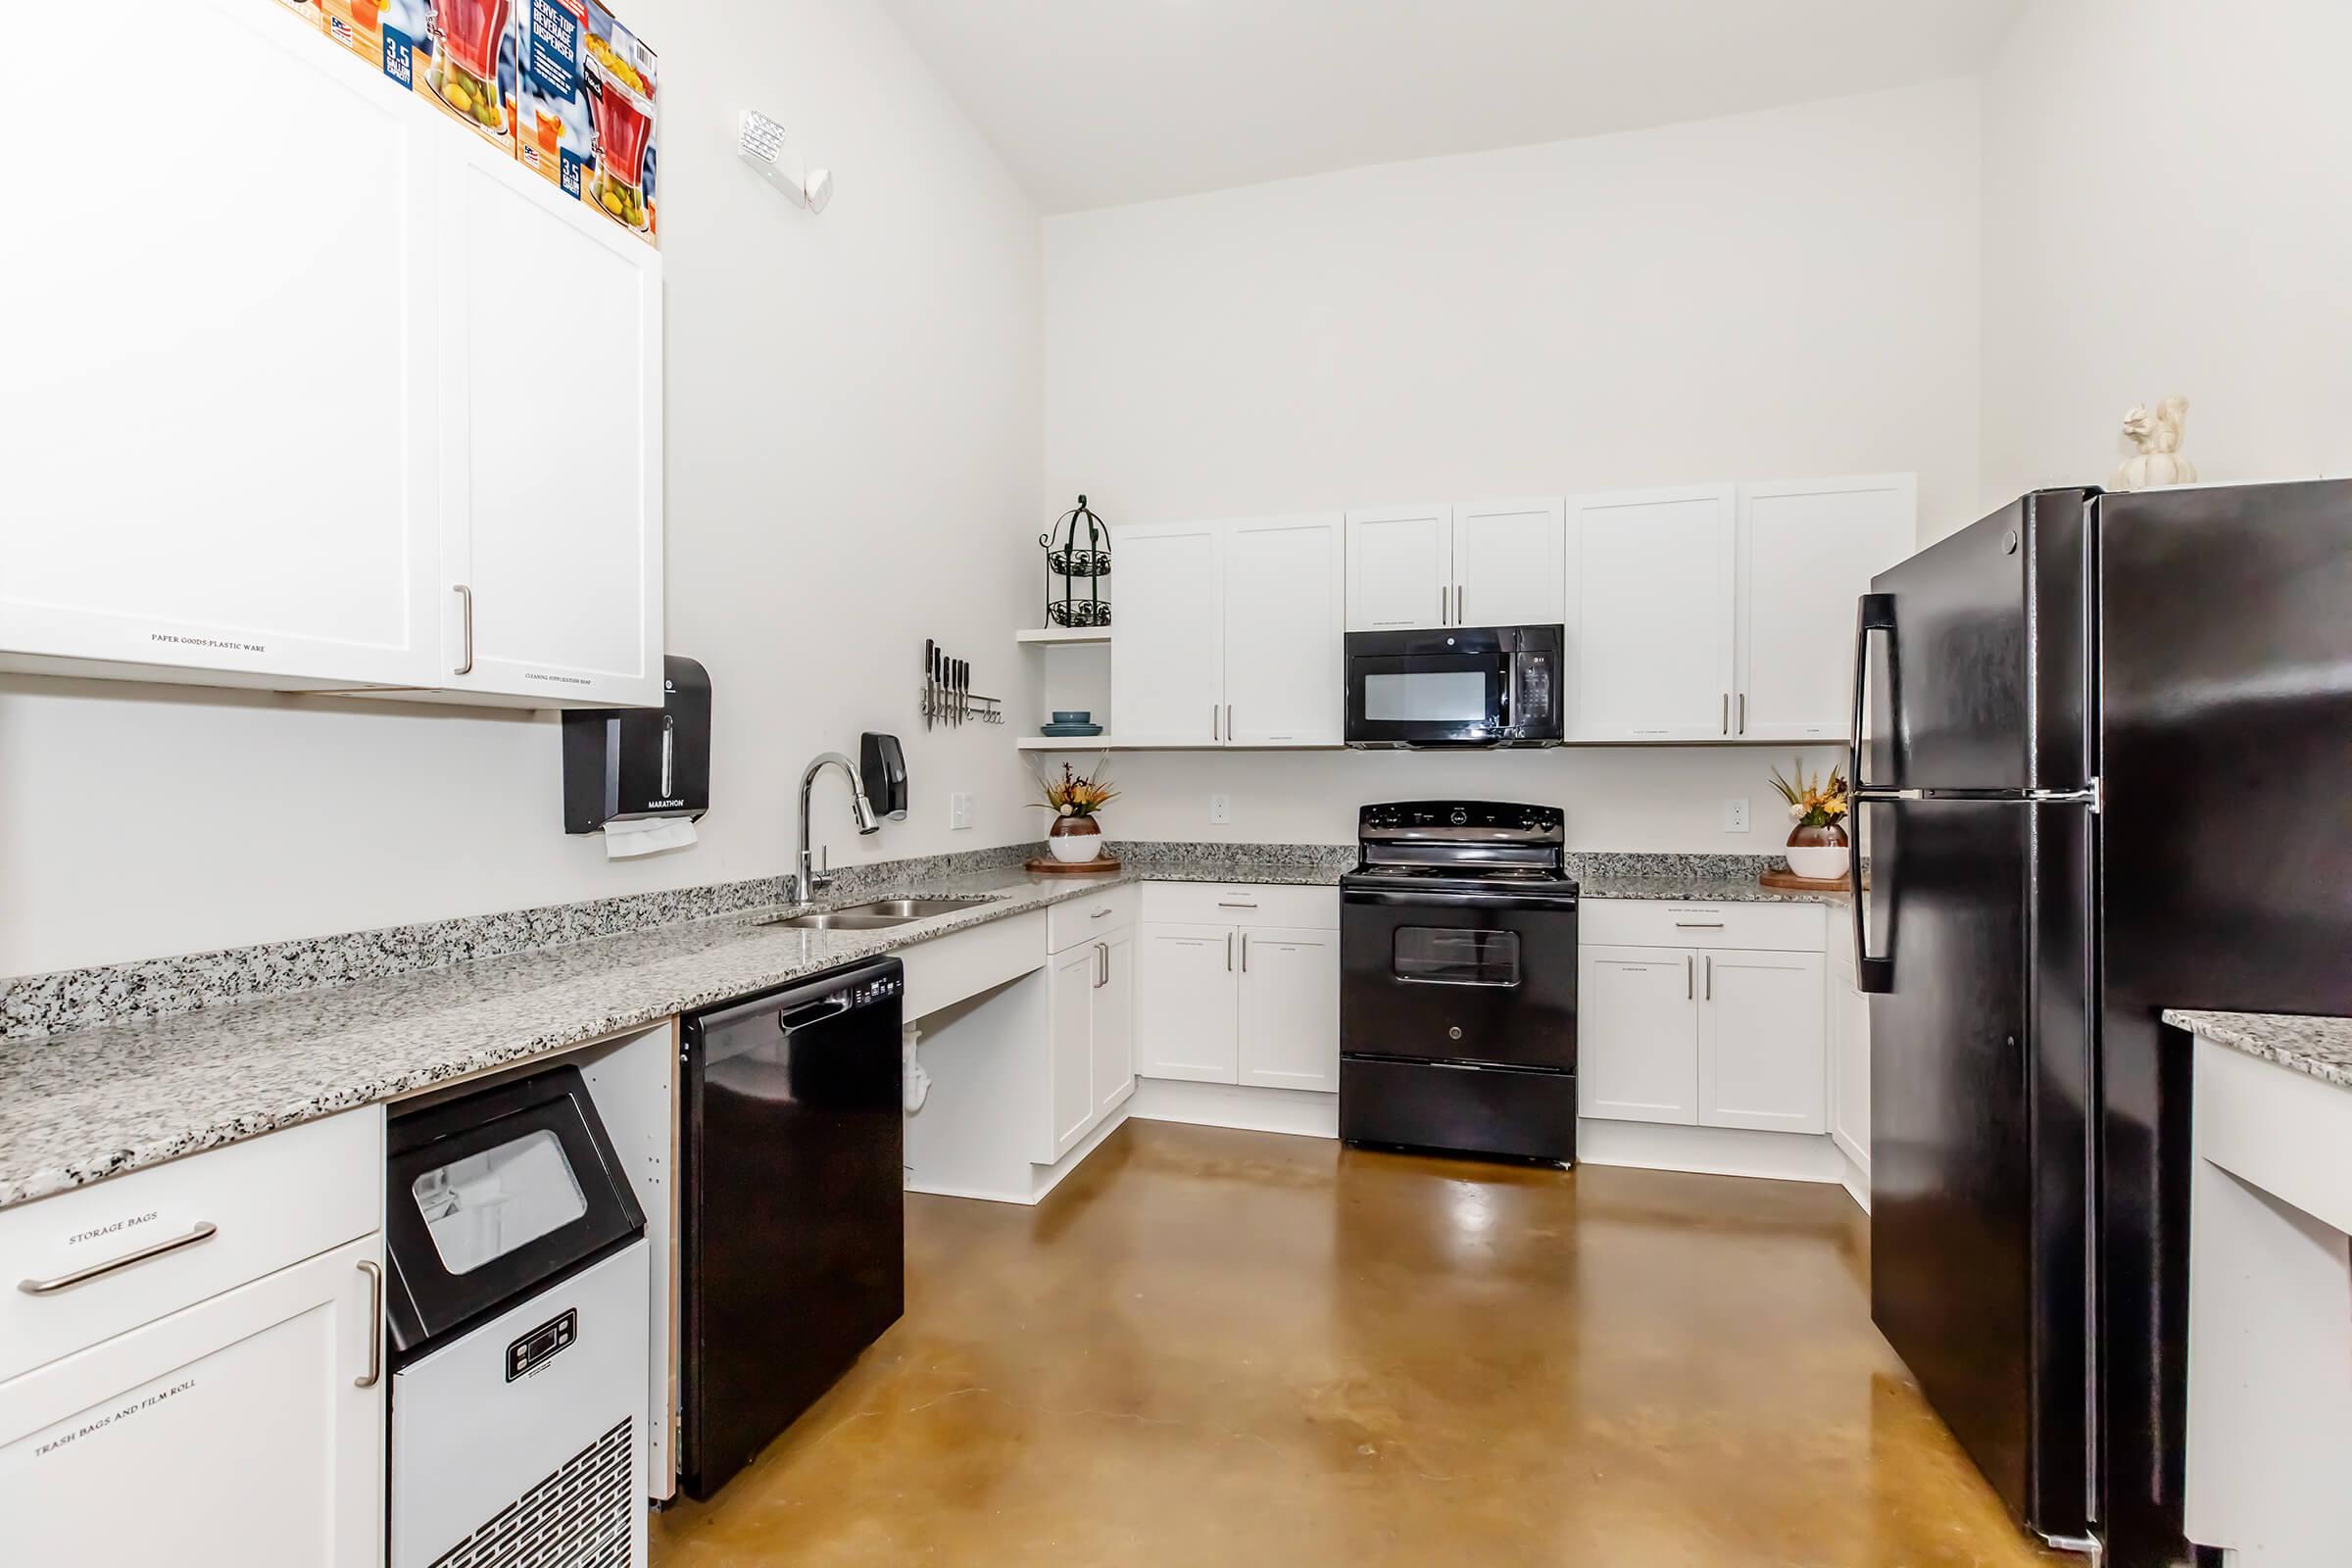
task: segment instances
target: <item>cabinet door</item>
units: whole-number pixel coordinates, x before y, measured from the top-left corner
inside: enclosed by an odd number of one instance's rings
[[[1113,530],[1112,736],[1121,745],[1202,746],[1217,744],[1223,735],[1223,525],[1203,523],[1127,525]]]
[[[1340,745],[1344,736],[1344,524],[1340,514],[1240,520],[1226,525],[1224,621],[1225,745]]]
[[[1856,990],[1854,974],[1832,967],[1826,1005],[1831,1135],[1839,1147],[1866,1174],[1870,1167],[1870,1059],[1868,997]]]
[[[1347,514],[1347,630],[1412,629],[1449,624],[1452,578],[1452,513],[1449,506],[1356,510]]]
[[[1826,1131],[1824,982],[1822,955],[1785,952],[1719,951],[1700,955],[1701,1009],[1698,1120],[1703,1125],[1816,1134]]]
[[[1326,1092],[1338,1091],[1340,971],[1339,933],[1332,930],[1244,927],[1240,932],[1239,1082],[1250,1085]]]
[[[1682,950],[1627,947],[1584,947],[1579,954],[1578,1037],[1579,1114],[1589,1117],[1692,1125],[1698,1120],[1696,954]]]
[[[380,1238],[371,1235],[0,1384],[0,1500],[12,1560],[28,1564],[167,1562],[190,1568],[302,1568],[381,1563],[385,1529],[383,1474],[384,1396],[389,1378],[381,1356],[380,1290],[362,1266],[380,1267]]]
[[[1737,593],[1738,667],[1733,731],[1738,738],[1843,742],[1850,726],[1851,642],[1856,601],[1876,574],[1905,559],[1915,549],[1916,504],[1913,474],[1740,487]]]
[[[1732,717],[1735,511],[1733,487],[1719,486],[1576,498],[1568,506],[1569,662],[1575,674],[1571,740],[1717,740],[1730,738]]]
[[[441,386],[446,674],[434,682],[454,690],[535,699],[547,705],[660,705],[662,673],[662,299],[660,253],[472,136],[443,136]]]
[[[1565,617],[1564,506],[1557,499],[1453,508],[1453,618],[1457,624],[1484,626],[1561,623]]]
[[[1094,946],[1098,951],[1098,978],[1091,996],[1091,1090],[1097,1118],[1109,1112],[1127,1098],[1134,1084],[1134,1070],[1136,932],[1132,926],[1106,934]]]
[[[1138,928],[1135,1072],[1140,1076],[1231,1084],[1239,1081],[1237,932],[1228,925],[1147,922]]]
[[[221,672],[237,685],[414,685],[431,680],[437,644],[432,150],[447,132],[406,95],[267,4],[215,7],[136,0],[11,8],[11,118],[22,156],[11,160],[8,373],[0,378],[0,451],[7,472],[5,565],[0,567],[0,657],[31,655]]]
[[[1090,941],[1072,948],[1050,959],[1049,1125],[1051,1159],[1056,1159],[1076,1145],[1098,1118],[1092,1084],[1094,994],[1100,975],[1098,946]]]

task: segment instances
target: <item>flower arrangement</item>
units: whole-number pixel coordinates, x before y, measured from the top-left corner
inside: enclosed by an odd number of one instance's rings
[[[1061,778],[1041,780],[1042,800],[1036,804],[1061,817],[1091,818],[1119,793],[1101,774],[1104,759],[1100,758],[1088,775],[1077,775],[1067,762],[1062,763]]]
[[[1776,765],[1771,774],[1771,784],[1788,804],[1790,820],[1802,827],[1820,828],[1838,826],[1847,816],[1850,805],[1847,784],[1838,768],[1833,764],[1826,778],[1806,775],[1800,762],[1794,766],[1794,780],[1782,776]]]

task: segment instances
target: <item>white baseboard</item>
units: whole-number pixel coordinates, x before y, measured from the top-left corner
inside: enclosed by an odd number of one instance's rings
[[[1842,1184],[1844,1157],[1826,1136],[1582,1118],[1578,1121],[1578,1158],[1580,1163],[1770,1179]]]
[[[1138,1118],[1335,1140],[1338,1135],[1338,1094],[1167,1079],[1140,1078],[1126,1113]]]
[[[1867,1215],[1872,1209],[1869,1170],[1858,1163],[1840,1147],[1838,1153],[1841,1170],[1840,1181],[1846,1192]]]

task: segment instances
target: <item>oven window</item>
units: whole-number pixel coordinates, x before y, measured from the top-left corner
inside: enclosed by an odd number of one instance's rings
[[[1487,717],[1488,675],[1483,668],[1369,673],[1363,679],[1363,718],[1369,721],[1401,722],[1435,721],[1480,723]]]
[[[411,1189],[443,1266],[453,1275],[464,1275],[583,1216],[588,1211],[584,1196],[559,1140],[553,1132],[543,1127],[519,1138],[420,1173]]]
[[[1398,981],[1435,984],[1510,987],[1520,984],[1520,938],[1516,932],[1404,926],[1395,932],[1394,974]]]

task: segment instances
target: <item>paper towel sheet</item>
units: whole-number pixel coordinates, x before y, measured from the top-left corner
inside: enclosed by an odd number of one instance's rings
[[[606,824],[602,830],[609,859],[631,858],[693,845],[699,840],[694,820],[684,817],[655,817],[639,819],[615,820]]]

